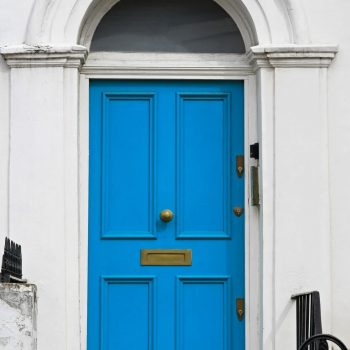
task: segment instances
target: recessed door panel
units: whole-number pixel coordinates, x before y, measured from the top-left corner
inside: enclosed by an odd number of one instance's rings
[[[181,94],[178,101],[177,128],[177,165],[178,169],[177,184],[178,189],[177,198],[178,204],[177,209],[179,216],[177,221],[178,233],[178,238],[228,238],[230,234],[229,205],[229,180],[230,176],[229,171],[230,163],[229,159],[230,147],[230,94],[196,94]]]
[[[236,298],[244,298],[244,214],[236,216],[232,208],[244,206],[244,177],[236,171],[236,156],[244,154],[243,129],[243,81],[113,81],[93,80],[90,84],[89,196],[88,332],[87,350],[244,350],[244,320],[238,319],[234,306]]]
[[[110,276],[102,278],[101,293],[101,348],[111,350],[117,349],[120,350],[128,350],[132,349],[139,350],[146,350],[153,348],[154,332],[154,286],[152,277],[127,277]],[[137,329],[137,337],[132,333]]]
[[[194,349],[209,350],[230,350],[230,314],[231,308],[230,304],[229,281],[229,277],[213,276],[203,276],[201,277],[179,277],[178,281],[177,302],[177,320],[178,324],[177,331],[177,350],[190,350]]]
[[[103,106],[102,133],[102,173],[101,192],[103,201],[102,206],[102,237],[107,238],[153,238],[154,215],[153,210],[154,156],[154,95],[146,94],[135,94],[109,93],[104,95]],[[133,219],[137,212],[137,220]]]

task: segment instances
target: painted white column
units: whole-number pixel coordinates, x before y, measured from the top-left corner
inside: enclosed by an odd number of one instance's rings
[[[10,112],[10,144],[9,219],[10,235],[23,245],[24,277],[38,286],[38,350],[48,350],[79,349],[80,328],[79,305],[79,276],[78,181],[78,88],[79,68],[87,55],[84,47],[33,47],[22,46],[3,49],[2,53],[11,69]]]
[[[332,47],[293,47],[267,48],[253,47],[250,57],[256,68],[260,88],[259,105],[261,155],[261,183],[262,201],[261,205],[262,321],[262,333],[261,346],[263,350],[295,349],[296,341],[295,304],[290,300],[291,294],[319,290],[321,294],[324,328],[330,330],[331,310],[331,263],[330,242],[331,236],[329,218],[330,203],[329,198],[328,148],[327,127],[327,68],[335,56],[336,48]]]

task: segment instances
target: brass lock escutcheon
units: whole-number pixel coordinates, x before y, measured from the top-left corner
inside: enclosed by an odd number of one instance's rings
[[[237,155],[236,158],[236,171],[238,176],[241,177],[243,176],[244,170],[244,156],[242,155]]]
[[[233,210],[234,214],[238,217],[239,217],[243,214],[244,210],[242,207],[234,207]]]
[[[244,319],[245,309],[245,303],[244,298],[237,298],[236,301],[236,311],[238,320],[241,321]]]
[[[170,222],[172,221],[174,216],[173,212],[169,209],[165,209],[160,212],[160,219],[164,222]]]

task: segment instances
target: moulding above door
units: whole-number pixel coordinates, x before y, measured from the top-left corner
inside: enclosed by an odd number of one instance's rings
[[[195,54],[189,53],[151,53],[109,52],[91,52],[81,71],[84,74],[95,77],[97,76],[105,78],[116,77],[124,78],[135,77],[139,78],[182,79],[194,78],[199,79],[209,79],[213,77],[220,79],[220,77],[228,77],[236,78],[254,74],[245,54],[215,54],[199,53]]]
[[[186,54],[132,53],[110,53],[98,52],[90,54],[87,63],[83,69],[84,73],[89,74],[98,72],[104,75],[112,74],[119,70],[123,70],[126,74],[128,70],[143,72],[147,75],[169,70],[169,75],[175,75],[181,71],[192,72],[197,76],[204,75],[209,68],[219,74],[236,74],[239,70],[243,75],[252,74],[254,70],[264,67],[286,68],[301,67],[328,68],[338,51],[338,45],[281,45],[279,46],[253,46],[246,55],[224,54]],[[81,68],[88,56],[88,51],[84,46],[78,45],[65,46],[59,45],[23,45],[17,45],[0,47],[0,53],[11,68],[42,67],[60,67]]]
[[[247,54],[247,57],[251,65],[256,69],[265,67],[284,68],[328,68],[335,57],[339,47],[335,45],[282,45],[280,46],[256,46],[252,47]]]
[[[10,68],[49,67],[57,67],[80,68],[85,61],[86,60],[88,51],[84,46],[78,45],[65,46],[57,45],[29,45],[21,44],[23,45],[4,46],[0,47],[0,53],[4,58]]]

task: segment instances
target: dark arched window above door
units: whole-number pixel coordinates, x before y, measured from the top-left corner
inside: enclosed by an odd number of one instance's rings
[[[242,36],[235,22],[214,0],[120,0],[104,17],[99,24],[94,34],[91,45],[91,51],[126,52],[210,53],[245,53],[245,47]]]

